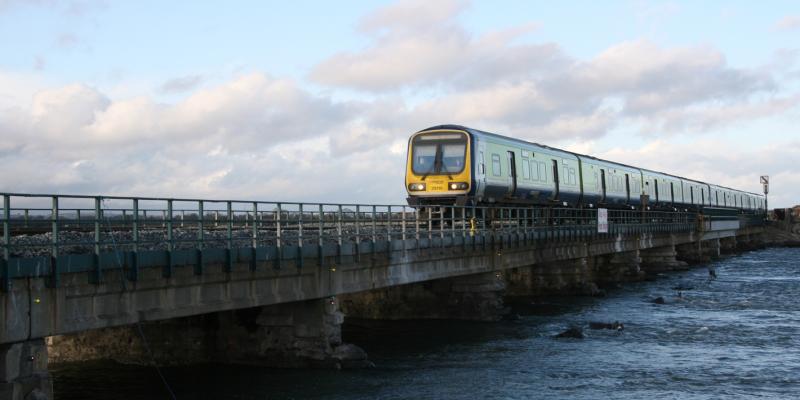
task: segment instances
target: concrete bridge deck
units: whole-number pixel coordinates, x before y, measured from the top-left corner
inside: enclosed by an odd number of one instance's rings
[[[46,337],[152,321],[316,299],[334,300],[339,295],[462,276],[499,276],[505,270],[597,256],[669,248],[681,245],[702,246],[703,241],[715,241],[718,252],[719,239],[759,233],[759,216],[732,214],[723,210],[707,216],[692,212],[609,210],[606,233],[595,209],[484,208],[447,206],[415,210],[407,206],[286,203],[191,199],[171,199],[4,194],[3,222],[2,297],[0,340],[7,347]],[[15,382],[8,375],[0,381]]]

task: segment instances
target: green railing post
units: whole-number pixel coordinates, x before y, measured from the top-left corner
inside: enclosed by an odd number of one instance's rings
[[[204,208],[204,201],[200,200],[198,203],[198,230],[196,247],[197,251],[197,259],[194,271],[195,275],[202,275],[204,268],[204,259],[203,255],[204,245],[204,221],[205,217]]]
[[[374,260],[375,258],[376,247],[377,237],[377,225],[376,206],[374,205],[372,206],[371,221],[371,226],[372,230],[371,235],[371,241],[370,245],[371,251],[371,259]]]
[[[257,271],[257,258],[258,236],[258,218],[257,220],[258,212],[258,205],[257,201],[252,203],[253,211],[252,239],[251,244],[251,254],[250,267],[251,271]]]
[[[342,262],[343,227],[343,213],[342,204],[338,205],[337,226],[337,256],[336,260],[337,264],[341,264]]]
[[[355,228],[355,258],[356,262],[360,262],[360,257],[361,253],[360,244],[361,235],[360,230],[360,206],[356,204],[355,209],[355,216],[354,220]]]
[[[174,263],[174,257],[173,253],[174,249],[173,226],[173,200],[168,198],[167,203],[167,218],[166,222],[167,226],[167,262],[162,272],[162,276],[166,278],[172,277],[172,271]]]
[[[231,200],[226,202],[227,220],[227,240],[225,252],[226,256],[226,260],[224,269],[226,273],[232,272],[233,266],[233,215],[232,204]]]
[[[93,251],[94,268],[90,277],[90,282],[94,284],[99,284],[102,279],[102,275],[100,255],[101,250],[100,245],[101,238],[100,234],[101,214],[101,197],[94,197],[94,241]]]
[[[323,249],[324,243],[323,239],[324,229],[324,214],[323,205],[319,203],[318,210],[319,214],[318,219],[319,226],[318,227],[318,264],[320,267],[324,267],[324,258]]]
[[[11,248],[10,239],[10,195],[3,195],[4,202],[3,215],[3,251],[2,270],[0,271],[2,280],[1,285],[3,292],[9,292],[11,288],[10,267],[10,246]]]
[[[276,225],[276,240],[277,254],[276,261],[274,267],[276,269],[280,269],[281,267],[283,255],[282,238],[282,228],[281,224],[282,214],[282,204],[277,202],[276,207],[277,214],[275,219]]]
[[[51,227],[52,231],[51,242],[50,272],[51,272],[50,287],[58,287],[60,279],[59,278],[58,264],[57,259],[58,259],[59,235],[58,219],[59,209],[59,203],[58,196],[52,196],[51,221]]]
[[[131,259],[132,263],[130,272],[128,278],[132,281],[138,281],[139,263],[139,246],[140,242],[139,211],[139,199],[135,198],[132,201],[133,214],[132,225],[132,232],[133,242],[131,254]],[[171,253],[168,248],[168,265],[171,261]]]
[[[406,233],[407,225],[407,220],[406,222],[407,215],[406,206],[402,206],[402,219],[401,223],[402,237],[401,236],[402,242],[402,251],[403,257],[405,257],[407,253],[407,246],[406,242],[407,238],[407,231]]]
[[[299,205],[298,230],[298,246],[296,264],[297,268],[302,268],[304,263],[303,244],[304,240],[303,236],[304,208],[302,202]]]

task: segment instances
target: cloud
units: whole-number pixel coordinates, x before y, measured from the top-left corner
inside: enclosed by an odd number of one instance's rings
[[[317,193],[317,200],[385,202],[387,194],[396,199],[403,199],[402,168],[403,155],[389,150],[398,137],[406,138],[410,128],[399,128],[382,122],[389,118],[386,110],[397,110],[398,104],[392,102],[374,103],[336,102],[300,88],[296,82],[254,73],[237,77],[219,85],[195,91],[184,99],[173,104],[162,104],[149,97],[114,99],[95,88],[80,84],[49,88],[35,93],[27,105],[0,110],[0,170],[20,172],[3,176],[3,190],[15,192],[40,192],[156,195],[179,197],[203,196],[208,197],[312,200],[308,193]],[[379,170],[385,179],[363,179]]]
[[[186,92],[194,89],[203,82],[203,77],[199,75],[189,75],[187,76],[170,79],[165,82],[160,86],[159,91],[166,94]]]
[[[779,31],[785,31],[794,30],[800,28],[800,16],[794,15],[788,15],[779,20],[773,25],[773,29]]]
[[[643,39],[618,43],[585,60],[574,58],[554,43],[531,43],[527,35],[536,29],[536,22],[474,36],[458,22],[458,16],[466,7],[464,3],[451,1],[428,3],[411,1],[397,3],[378,10],[363,18],[358,28],[370,42],[363,50],[337,52],[314,67],[309,78],[324,85],[381,95],[425,92],[424,99],[413,104],[407,115],[417,121],[434,123],[453,122],[540,139],[599,138],[618,125],[638,125],[642,134],[698,134],[743,119],[761,118],[780,113],[796,105],[793,95],[779,96],[781,87],[775,79],[786,70],[776,64],[752,69],[730,67],[721,52],[707,45],[664,47]]]

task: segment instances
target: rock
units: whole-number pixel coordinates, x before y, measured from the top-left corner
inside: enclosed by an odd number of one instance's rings
[[[624,325],[618,321],[616,321],[612,323],[594,322],[590,322],[589,325],[590,329],[601,330],[601,329],[618,330],[624,330]]]
[[[34,389],[25,396],[24,400],[49,400],[47,395],[42,391],[40,389],[36,388],[37,389]]]
[[[358,346],[351,344],[342,344],[335,348],[332,354],[332,358],[338,361],[342,368],[363,368],[374,367],[374,364],[368,360],[368,356],[366,352]]]
[[[652,303],[657,304],[666,304],[666,302],[664,298],[662,297],[658,297],[652,301],[654,302]]]
[[[567,331],[562,332],[555,336],[557,338],[570,338],[581,339],[585,338],[585,334],[584,336],[582,329],[578,327],[572,327],[566,330]]]

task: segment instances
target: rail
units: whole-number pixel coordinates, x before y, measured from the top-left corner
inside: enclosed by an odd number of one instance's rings
[[[228,272],[238,263],[248,263],[253,271],[266,264],[279,269],[288,261],[301,268],[310,261],[322,267],[326,262],[341,263],[347,256],[357,262],[365,255],[386,254],[431,248],[493,248],[555,240],[574,240],[624,234],[684,232],[703,229],[713,221],[738,221],[745,224],[757,224],[764,217],[740,215],[723,210],[703,215],[690,211],[670,211],[608,210],[608,233],[598,233],[597,210],[539,207],[429,206],[417,209],[407,205],[342,204],[138,197],[0,193],[3,201],[3,251],[0,289],[9,290],[13,279],[47,275],[51,286],[58,286],[60,273],[87,270],[93,283],[100,283],[106,270],[122,268],[130,280],[137,281],[141,267],[163,265],[163,277],[170,277],[174,266],[193,265],[195,274],[201,275],[207,264],[221,262]]]

